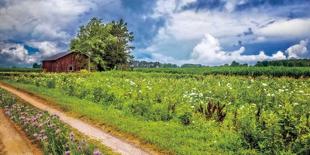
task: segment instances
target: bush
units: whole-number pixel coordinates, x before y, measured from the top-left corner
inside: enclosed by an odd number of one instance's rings
[[[107,92],[103,89],[100,87],[96,87],[95,89],[94,87],[93,94],[93,101],[97,103],[103,103],[107,105],[109,105],[116,101],[116,98],[114,94],[111,94]]]
[[[56,87],[56,83],[54,79],[50,80],[48,80],[47,83],[47,87],[50,88],[55,88]]]
[[[179,117],[179,119],[180,119],[182,124],[185,125],[190,125],[192,122],[192,114],[189,112],[185,112],[184,114]]]
[[[205,118],[209,119],[213,118],[217,121],[222,123],[226,116],[226,112],[224,112],[225,105],[221,105],[219,102],[215,103],[211,101],[209,101],[208,104],[200,104],[196,107],[196,111],[204,115]]]

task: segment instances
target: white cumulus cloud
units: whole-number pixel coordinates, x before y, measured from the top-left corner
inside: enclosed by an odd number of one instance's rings
[[[286,50],[287,55],[288,53],[288,58],[310,58],[310,50],[309,52],[307,48],[308,40],[301,40],[299,44],[296,44],[290,47]]]
[[[54,42],[44,41],[40,42],[33,41],[29,42],[27,44],[38,49],[41,52],[36,54],[39,54],[42,58],[47,57],[53,55],[57,53],[62,52],[57,46]]]
[[[258,34],[264,36],[268,37],[291,38],[299,38],[309,37],[310,35],[310,20],[309,18],[307,19],[300,19],[282,20],[278,21],[264,27],[258,30]]]
[[[7,66],[7,67],[19,65],[29,65],[37,61],[37,58],[34,56],[30,56],[28,52],[24,47],[24,46],[20,44],[10,43],[6,43],[0,42],[0,65],[3,66]]]
[[[282,53],[284,52],[279,51],[271,56],[266,55],[263,51],[256,55],[248,55],[244,54],[246,48],[242,47],[238,50],[234,51],[223,51],[218,39],[209,34],[206,34],[199,44],[196,45],[193,50],[190,61],[206,65],[214,66],[218,65],[229,64],[233,61],[236,61],[241,63],[245,63],[254,64],[258,61],[269,60],[275,60],[286,59],[286,56]]]

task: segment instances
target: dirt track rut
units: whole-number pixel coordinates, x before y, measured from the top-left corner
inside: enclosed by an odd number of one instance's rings
[[[27,140],[27,137],[19,132],[18,129],[15,128],[13,123],[11,123],[9,119],[5,117],[3,110],[0,109],[0,144],[0,154],[3,155],[40,155],[42,154],[38,149],[33,146],[29,140]]]

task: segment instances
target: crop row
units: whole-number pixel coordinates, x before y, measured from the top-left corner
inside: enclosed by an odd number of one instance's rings
[[[144,72],[149,72],[147,73],[153,72],[162,73],[183,74],[190,74],[209,75],[235,75],[248,76],[252,76],[254,77],[261,76],[280,77],[285,76],[297,78],[304,77],[310,77],[310,68],[308,67],[255,67],[251,66],[249,67],[210,67],[188,68],[139,68],[135,69],[135,71]]]
[[[90,155],[94,154],[99,155],[101,154],[99,150],[95,149],[92,144],[88,144],[85,140],[81,140],[76,137],[65,124],[62,123],[56,115],[51,115],[46,112],[41,111],[35,108],[20,102],[3,90],[0,90],[0,108],[3,108],[6,115],[14,122],[20,126],[27,135],[32,141],[32,142],[40,145],[45,155],[46,154],[54,154],[52,155],[64,154],[68,155],[73,154],[77,155],[78,154]]]

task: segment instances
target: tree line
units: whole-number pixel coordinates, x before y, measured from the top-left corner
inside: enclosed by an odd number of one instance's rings
[[[287,60],[282,60],[266,61],[261,61],[257,62],[255,66],[277,66],[294,67],[310,67],[310,59],[291,59]]]

